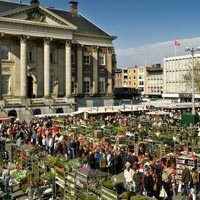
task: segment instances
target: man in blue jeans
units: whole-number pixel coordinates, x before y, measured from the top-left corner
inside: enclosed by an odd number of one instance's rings
[[[11,193],[10,192],[9,181],[10,183],[10,172],[8,168],[7,170],[5,166],[4,169],[2,173],[2,178],[4,185],[4,192],[7,194]]]

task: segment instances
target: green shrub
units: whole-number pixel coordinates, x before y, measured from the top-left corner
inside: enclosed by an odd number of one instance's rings
[[[137,196],[133,196],[129,199],[132,200],[147,200],[147,197],[140,195],[135,195]]]
[[[126,127],[122,127],[120,126],[118,127],[114,127],[113,130],[115,130],[119,132],[125,132],[126,131]]]
[[[109,189],[113,189],[114,184],[113,183],[111,180],[106,180],[108,181],[103,182],[103,186]]]
[[[134,192],[130,192],[126,191],[122,193],[122,199],[130,200],[131,197],[135,195],[135,193]]]

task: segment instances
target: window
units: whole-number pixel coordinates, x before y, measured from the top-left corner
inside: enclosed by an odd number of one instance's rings
[[[1,48],[1,56],[2,60],[8,60],[9,58],[8,46],[7,45],[3,45],[2,43]]]
[[[84,93],[90,93],[90,78],[89,77],[85,77],[84,80]]]
[[[99,54],[99,65],[105,65],[105,53],[101,52]]]
[[[141,75],[140,74],[139,79],[143,79],[144,77],[145,76]]]
[[[73,51],[71,53],[71,63],[74,64],[75,62],[75,55]]]
[[[144,85],[144,82],[143,81],[139,81],[139,85]]]
[[[55,79],[54,75],[51,75],[50,78],[50,93],[53,94],[54,93],[54,89]]]
[[[8,75],[2,75],[2,82],[1,87],[2,93],[3,95],[7,95],[9,92],[9,80],[10,76]]]
[[[90,63],[90,57],[89,52],[85,51],[84,54],[84,58],[83,56],[84,61],[84,65],[85,64],[89,65]]]
[[[27,56],[27,60],[29,61],[33,61],[33,53],[32,49],[28,49]]]
[[[51,49],[50,54],[50,61],[51,63],[55,63],[56,61],[56,53],[55,49]]]
[[[71,93],[74,94],[75,92],[75,82],[74,77],[72,77],[71,84]]]
[[[99,80],[99,93],[105,93],[105,78],[104,77],[100,77]]]

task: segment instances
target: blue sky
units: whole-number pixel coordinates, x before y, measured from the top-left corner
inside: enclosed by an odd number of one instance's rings
[[[136,65],[142,65],[146,63],[150,65],[156,62],[162,62],[163,57],[174,56],[173,40],[177,40],[181,41],[181,48],[177,48],[177,55],[185,54],[183,45],[193,45],[191,38],[196,38],[200,37],[200,28],[199,24],[200,18],[200,14],[199,10],[200,6],[200,0],[78,0],[79,4],[78,6],[79,12],[107,32],[118,37],[114,42],[117,55],[118,67],[122,67]],[[52,6],[57,8],[69,10],[68,0],[40,0],[40,3],[46,6]],[[153,54],[152,45],[154,48],[162,45],[166,48],[162,55],[157,55]],[[195,40],[195,45],[200,44],[200,40]],[[24,3],[29,3],[29,0],[23,0]],[[137,50],[140,50],[141,53],[139,57]],[[124,56],[125,52],[129,52],[129,54]],[[158,48],[156,52],[161,53]],[[168,42],[168,46],[166,47],[166,42]],[[134,53],[131,55],[131,50]],[[141,52],[143,48],[145,50]]]

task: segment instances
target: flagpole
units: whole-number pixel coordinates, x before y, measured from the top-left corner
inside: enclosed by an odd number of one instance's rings
[[[176,58],[176,45],[174,45],[174,55]]]

